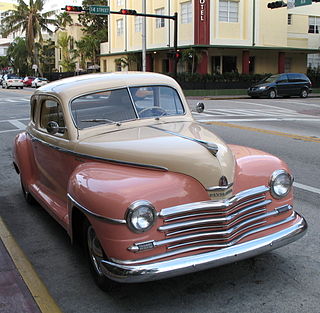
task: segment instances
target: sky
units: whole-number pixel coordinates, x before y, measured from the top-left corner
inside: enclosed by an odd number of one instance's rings
[[[52,1],[46,0],[44,8],[46,12],[47,11],[59,9],[63,7],[65,7],[65,5],[81,5],[82,1],[83,0],[56,0]],[[16,1],[14,0],[0,0],[2,2],[14,3],[15,5]],[[28,5],[29,1],[30,0],[24,0]]]

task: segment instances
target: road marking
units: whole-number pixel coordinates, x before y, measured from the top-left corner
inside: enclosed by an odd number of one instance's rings
[[[271,118],[262,118],[264,117],[258,118],[249,118],[243,119],[239,117],[240,118],[228,118],[228,119],[216,117],[214,120],[212,117],[214,116],[206,114],[205,115],[201,115],[203,116],[210,117],[212,118],[207,119],[202,119],[200,118],[201,116],[198,117],[197,116],[197,121],[204,123],[208,123],[213,122],[211,123],[220,122],[252,122],[271,121],[303,121],[305,122],[320,121],[320,118],[307,118],[309,117],[301,118],[287,118],[283,117]]]
[[[21,130],[24,130],[26,127],[27,126],[18,120],[8,120],[8,122],[12,124],[14,126]]]
[[[22,278],[26,284],[39,308],[42,313],[62,313],[55,301],[50,295],[48,290],[40,278],[37,274],[32,265],[17,243],[0,216],[0,238],[2,241],[13,261]]]
[[[276,131],[269,130],[251,127],[237,125],[223,122],[213,121],[207,121],[203,123],[209,124],[234,128],[251,131],[263,133],[268,134],[296,139],[305,141],[314,142],[320,143],[320,138],[316,137],[305,136]]]
[[[6,133],[10,132],[21,131],[21,129],[13,129],[9,130],[6,130],[0,131],[0,134]]]
[[[295,187],[308,191],[315,193],[320,194],[320,189],[318,188],[313,187],[298,183],[295,182],[294,184],[294,188]]]

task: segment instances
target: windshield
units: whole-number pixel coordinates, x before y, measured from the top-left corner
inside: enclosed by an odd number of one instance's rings
[[[277,81],[280,76],[278,75],[273,75],[265,78],[261,81],[259,82],[262,83],[272,83]]]
[[[140,87],[123,88],[94,93],[78,97],[71,102],[71,112],[76,125],[80,129],[95,126],[101,124],[110,124],[114,123],[119,125],[123,122],[136,119],[149,118],[160,118],[164,116],[184,115],[184,109],[180,98],[175,89],[167,86],[142,86]]]

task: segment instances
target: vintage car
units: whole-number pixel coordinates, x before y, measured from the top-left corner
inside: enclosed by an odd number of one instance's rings
[[[64,79],[50,83],[38,89],[31,98],[31,118],[26,130],[16,137],[13,150],[14,166],[20,177],[23,193],[27,201],[37,200],[66,230],[73,242],[83,242],[92,274],[100,287],[106,290],[112,281],[131,283],[156,280],[210,268],[251,257],[285,245],[300,238],[307,229],[306,221],[293,209],[292,175],[286,164],[275,156],[252,148],[227,144],[203,126],[195,121],[181,89],[175,80],[162,74],[129,72],[127,73],[93,74]],[[204,105],[199,104],[199,111]]]

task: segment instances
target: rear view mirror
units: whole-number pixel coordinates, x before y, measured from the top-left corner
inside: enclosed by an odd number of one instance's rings
[[[196,106],[196,112],[201,113],[203,112],[205,107],[204,104],[205,103],[199,102],[198,102]]]
[[[59,132],[63,132],[63,134],[66,130],[66,128],[64,127],[59,127],[58,123],[54,121],[50,121],[49,123],[48,121],[47,127],[47,129],[46,127],[48,133],[52,135],[53,135]]]

